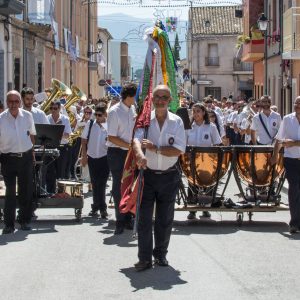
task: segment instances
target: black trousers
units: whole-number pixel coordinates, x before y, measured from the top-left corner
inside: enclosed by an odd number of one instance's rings
[[[88,164],[91,181],[92,185],[93,193],[93,200],[92,209],[96,211],[97,210],[106,210],[107,207],[106,202],[106,184],[108,179],[109,173],[109,169],[108,165],[107,156],[105,156],[100,158],[96,158],[88,157]]]
[[[60,156],[55,161],[50,163],[47,168],[46,179],[47,192],[50,193],[55,193],[56,191],[56,179],[64,179],[68,178],[68,172],[67,168],[69,160],[70,154],[70,146],[68,145],[63,145],[58,148],[60,152]],[[46,165],[51,159],[49,158],[47,159],[46,160]]]
[[[33,159],[32,150],[28,150],[30,151],[25,152],[22,157],[16,157],[4,154],[1,155],[2,171],[3,176],[6,189],[4,211],[4,222],[6,226],[13,227],[15,222],[17,201],[16,192],[16,183],[18,183],[18,193],[19,215],[19,223],[28,223],[31,221],[32,211],[33,185]]]
[[[286,177],[289,184],[288,193],[288,197],[290,212],[291,219],[289,224],[291,225],[289,226],[294,226],[300,228],[300,160],[296,159],[288,158],[284,158],[284,165],[286,172]]]
[[[174,207],[176,195],[179,187],[180,175],[177,170],[164,174],[156,174],[149,170],[145,170],[144,175],[144,187],[140,211],[138,227],[138,256],[140,260],[147,261],[151,261],[152,255],[156,258],[161,258],[166,256],[170,238],[174,216]],[[155,221],[154,228],[154,236],[155,246],[153,250],[152,224],[152,220],[154,205],[156,203]]]
[[[127,154],[127,152],[129,151],[118,148],[110,147],[108,149],[107,156],[109,168],[111,172],[112,176],[112,193],[114,201],[115,209],[115,213],[117,224],[118,225],[122,225],[126,222],[130,221],[131,219],[131,214],[121,214],[119,210],[119,205],[121,198],[121,182],[123,170]]]

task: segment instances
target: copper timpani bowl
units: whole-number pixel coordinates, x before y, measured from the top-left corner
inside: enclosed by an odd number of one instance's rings
[[[59,180],[57,181],[58,193],[66,193],[70,195],[72,197],[81,197],[83,192],[83,184],[79,182],[72,181],[66,180]]]
[[[180,156],[180,162],[182,170],[188,181],[191,185],[198,186],[204,188],[213,186],[227,173],[231,159],[232,155],[231,148],[222,146],[204,147],[192,147],[188,146],[185,153]]]
[[[283,160],[283,150],[279,154],[279,158],[274,170],[273,169],[269,162],[273,152],[273,146],[259,146],[237,146],[233,147],[233,151],[235,151],[235,168],[237,172],[241,179],[251,185],[262,186],[267,186],[271,184],[273,178],[273,181],[278,179],[282,175],[284,171]]]

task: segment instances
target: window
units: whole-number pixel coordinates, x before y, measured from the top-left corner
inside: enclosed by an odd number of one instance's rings
[[[221,87],[205,87],[205,96],[210,95],[211,95],[216,99],[221,100]]]
[[[218,44],[208,44],[208,56],[206,58],[205,65],[208,66],[219,66],[218,46]]]
[[[15,58],[14,63],[14,88],[15,90],[20,91],[20,58]]]
[[[41,93],[43,91],[42,86],[42,62],[39,62],[38,65],[38,93]]]

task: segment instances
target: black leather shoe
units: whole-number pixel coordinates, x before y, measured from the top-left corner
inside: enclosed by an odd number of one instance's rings
[[[122,226],[117,226],[114,232],[114,235],[119,235],[123,233],[124,231],[124,227]]]
[[[134,264],[134,266],[136,270],[137,271],[141,271],[152,268],[152,262],[150,261],[138,261],[138,262]]]
[[[101,218],[106,219],[108,216],[108,214],[106,210],[100,210],[100,214]]]
[[[21,224],[20,225],[20,230],[25,231],[30,231],[31,229],[30,225],[29,227],[28,224],[24,223],[23,223]]]
[[[97,210],[93,210],[93,208],[88,215],[88,216],[93,217],[98,217],[99,215]]]
[[[9,234],[14,233],[14,229],[15,231],[14,227],[5,226],[2,231],[3,236],[5,234]]]
[[[168,260],[164,257],[160,258],[155,258],[155,262],[154,260],[155,264],[156,264],[160,266],[167,266],[169,265]]]
[[[297,233],[299,230],[298,228],[294,226],[290,226],[289,231],[291,234]]]

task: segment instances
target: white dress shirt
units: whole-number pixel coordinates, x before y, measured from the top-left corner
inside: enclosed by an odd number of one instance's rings
[[[109,136],[118,137],[127,143],[131,142],[135,120],[136,115],[135,111],[134,106],[128,107],[121,101],[115,105],[110,108],[108,112],[107,123],[107,132]],[[120,148],[120,147],[116,145],[109,141],[107,141],[107,147],[113,147]],[[127,149],[121,147],[122,150],[129,150]]]
[[[169,112],[161,130],[158,122],[155,115],[155,111],[151,111],[151,120],[150,125],[148,131],[148,135],[147,139],[151,141],[155,145],[158,147],[167,146],[172,146],[181,151],[185,153],[186,143],[185,132],[183,122],[181,118],[173,113]],[[147,160],[147,165],[149,169],[155,170],[159,170],[163,171],[168,169],[172,167],[177,161],[179,157],[169,157],[150,151],[146,149],[145,155]],[[134,138],[140,141],[144,138],[144,128],[140,128],[136,130]]]
[[[69,119],[68,117],[62,114],[60,114],[58,119],[57,122],[55,122],[51,114],[47,116],[48,119],[50,124],[55,125],[65,125],[63,134],[71,134],[72,132]],[[69,140],[65,138],[62,138],[60,144],[68,144]]]
[[[221,138],[218,132],[216,125],[212,123],[208,124],[204,124],[204,123],[199,126],[194,122],[192,125],[192,129],[186,130],[187,144],[187,145],[192,146],[205,146],[209,147],[215,145],[221,144],[222,142]]]
[[[273,111],[272,110],[270,114],[271,115],[267,116],[262,112],[260,113],[255,115],[252,120],[251,129],[256,131],[256,137],[258,142],[265,145],[270,145],[272,144],[272,140],[276,135],[279,129],[281,121],[281,115]],[[272,138],[269,137],[264,128],[259,117],[260,114],[267,129]]]
[[[296,141],[300,141],[300,125],[296,116],[295,112],[292,113],[285,116],[284,116],[277,135],[276,134],[276,139],[280,141],[282,140],[289,139]],[[295,146],[291,147],[285,147],[284,152],[284,157],[295,158],[300,158],[300,147],[298,146]]]
[[[30,135],[36,135],[36,132],[32,115],[31,113],[20,108],[17,116],[15,119],[7,109],[0,114],[0,153],[18,153],[25,152],[31,149],[33,145],[31,141]]]
[[[100,125],[95,121],[94,120],[91,130],[88,143],[87,146],[87,155],[93,158],[99,158],[103,157],[107,155],[107,147],[106,143],[107,137],[107,124],[104,123]],[[87,122],[80,138],[87,139],[90,125],[90,121],[88,122]]]
[[[245,130],[247,130],[250,126],[251,125],[248,119],[246,118],[245,117],[242,121],[241,126],[240,124],[240,129]],[[247,144],[249,144],[251,140],[251,134],[247,134],[246,132],[245,137],[244,143],[245,142]]]
[[[37,108],[33,107],[32,108],[30,112],[32,113],[33,119],[35,124],[49,124],[49,121],[45,113],[41,110]]]

